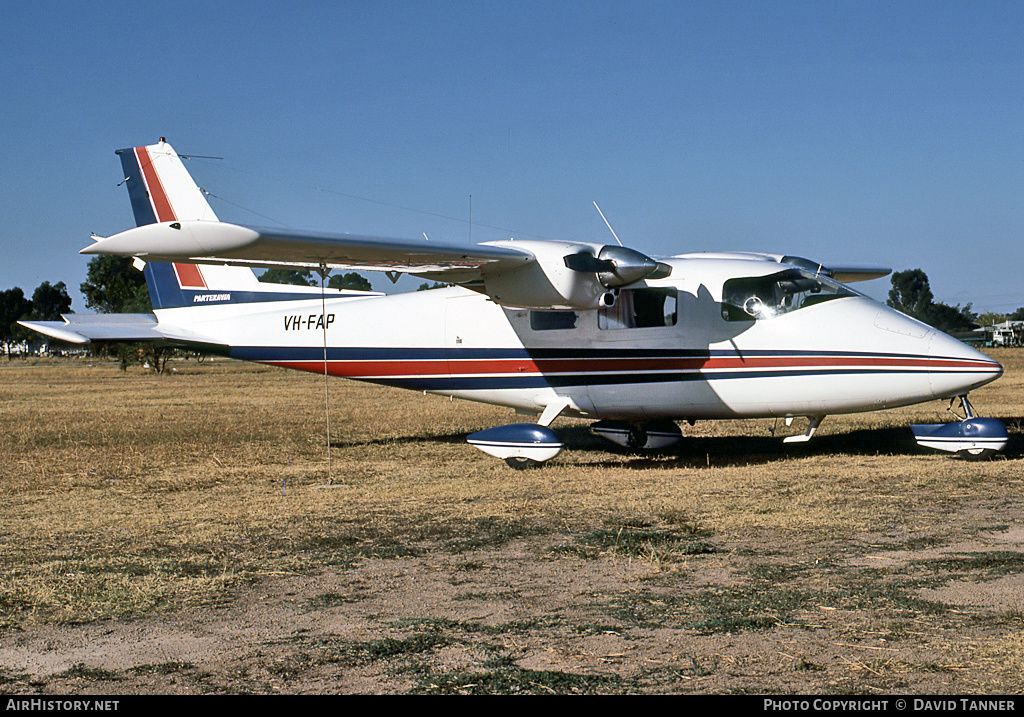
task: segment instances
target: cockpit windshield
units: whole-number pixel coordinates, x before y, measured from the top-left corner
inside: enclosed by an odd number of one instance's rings
[[[796,268],[792,268],[778,273],[759,277],[738,278],[727,280],[723,286],[722,316],[728,321],[747,321],[768,319],[833,299],[858,295],[855,291],[823,275]]]

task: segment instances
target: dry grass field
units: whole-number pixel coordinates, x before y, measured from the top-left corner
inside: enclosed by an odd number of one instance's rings
[[[978,412],[1004,419],[1012,433],[1008,452],[993,461],[973,463],[917,448],[906,425],[946,420],[945,403],[827,420],[809,445],[783,445],[773,421],[697,423],[671,451],[647,455],[615,450],[572,420],[555,422],[568,450],[541,469],[516,472],[465,443],[466,433],[520,419],[508,410],[335,380],[329,384],[331,431],[328,461],[323,377],[227,361],[172,361],[172,372],[161,376],[87,360],[0,362],[0,693],[684,693],[947,694],[1016,693],[1024,689],[1024,351],[992,351],[1008,370],[1002,380],[971,395]]]

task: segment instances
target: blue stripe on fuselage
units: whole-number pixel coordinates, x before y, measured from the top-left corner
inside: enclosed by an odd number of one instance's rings
[[[935,370],[935,365],[911,366],[837,366],[828,364],[828,358],[852,358],[902,360],[919,360],[928,358],[916,355],[857,352],[784,351],[759,350],[743,352],[745,356],[789,358],[815,356],[822,357],[823,363],[811,366],[787,366],[740,369],[658,368],[658,360],[683,359],[737,358],[737,353],[728,350],[556,349],[345,348],[327,348],[327,363],[361,362],[451,362],[450,371],[442,374],[415,375],[414,371],[397,371],[392,375],[348,375],[350,379],[408,389],[441,392],[481,390],[556,388],[590,385],[628,385],[702,381],[710,382],[739,379],[882,374],[921,374]],[[459,371],[459,361],[533,359],[577,359],[578,369],[570,371],[532,372],[514,376],[496,369],[492,374],[468,375]],[[228,354],[233,358],[279,365],[306,364],[305,370],[324,361],[323,347],[236,347]],[[644,359],[651,359],[650,370],[588,370],[587,359]]]

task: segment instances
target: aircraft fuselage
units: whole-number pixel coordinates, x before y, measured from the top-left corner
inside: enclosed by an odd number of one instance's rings
[[[506,406],[535,414],[561,402],[564,414],[626,421],[810,416],[871,411],[961,395],[1000,376],[1002,369],[996,362],[956,340],[852,290],[770,262],[741,259],[703,258],[695,255],[671,259],[673,278],[647,281],[610,297],[611,306],[590,310],[537,310],[502,307],[476,292],[456,287],[388,296],[174,308],[157,312],[162,326],[184,326],[227,347],[231,357],[321,373],[330,375]]]

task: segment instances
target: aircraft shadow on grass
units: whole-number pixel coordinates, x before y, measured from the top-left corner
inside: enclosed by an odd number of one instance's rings
[[[557,431],[567,450],[584,454],[604,454],[608,457],[598,463],[610,466],[653,467],[669,467],[673,461],[684,467],[711,462],[715,465],[758,465],[796,457],[840,455],[872,455],[919,456],[936,454],[918,446],[908,427],[854,430],[844,433],[820,435],[805,443],[783,444],[781,436],[686,436],[678,443],[662,450],[640,451],[620,447],[590,432],[588,426],[569,426]],[[461,432],[439,433],[435,433],[356,440],[331,440],[332,448],[357,448],[361,446],[401,445],[418,443],[459,445],[465,443],[467,434]],[[1024,417],[1001,417],[1009,430],[1009,443],[997,461],[1018,461],[1024,454]]]

